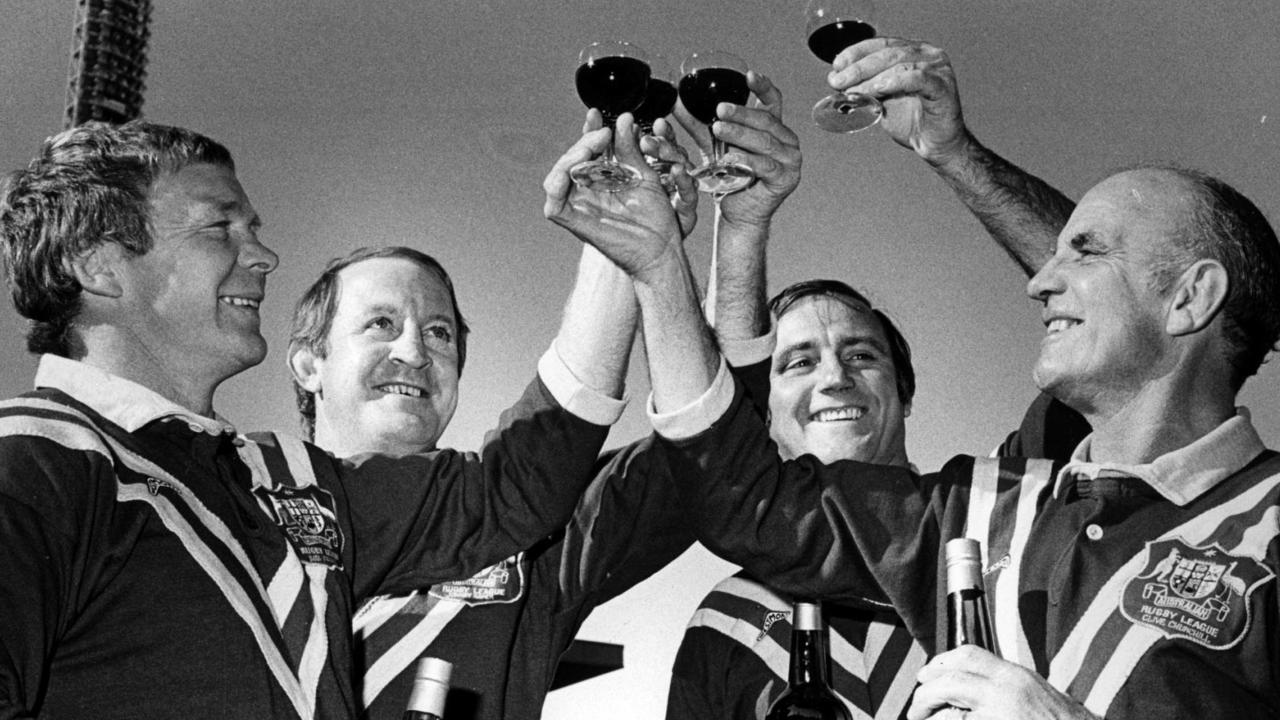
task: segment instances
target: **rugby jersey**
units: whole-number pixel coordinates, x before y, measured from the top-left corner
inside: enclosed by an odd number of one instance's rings
[[[351,718],[358,705],[352,673],[350,622],[355,603],[374,593],[401,591],[472,573],[532,543],[563,524],[591,470],[605,431],[563,411],[540,382],[534,382],[479,455],[446,451],[399,459],[371,455],[341,463],[312,446],[284,436],[243,437],[224,421],[194,415],[142,387],[69,359],[46,357],[36,378],[40,390],[0,404],[0,718],[35,716],[51,718]]]
[[[917,641],[935,650],[944,621],[944,571],[938,559],[946,539],[968,535],[984,541],[986,583],[1000,655],[1034,670],[1098,715],[1113,719],[1177,715],[1192,717],[1273,717],[1280,712],[1280,668],[1274,639],[1280,636],[1280,612],[1275,577],[1280,568],[1280,455],[1265,449],[1245,414],[1237,415],[1203,438],[1148,465],[1128,469],[1087,464],[1088,441],[1063,469],[1045,460],[954,458],[937,473],[919,476],[905,470],[843,461],[825,466],[808,457],[782,463],[755,414],[737,396],[724,416],[704,433],[668,444],[674,473],[699,481],[681,485],[701,542],[780,590],[798,595],[855,599],[894,606]]]
[[[658,571],[692,544],[692,533],[683,522],[672,480],[664,466],[655,465],[651,437],[604,455],[594,478],[567,524],[550,537],[468,579],[436,585],[418,592],[374,597],[361,606],[354,619],[358,664],[363,673],[362,703],[370,720],[400,720],[412,685],[414,667],[419,656],[441,657],[455,664],[445,716],[452,720],[538,719],[560,657],[591,610]]]
[[[691,618],[673,667],[666,720],[700,720],[704,718],[762,719],[770,704],[785,690],[789,673],[792,601],[761,585],[742,572],[719,583],[702,602]],[[876,612],[824,602],[823,609],[830,660],[829,684],[856,720],[896,720],[904,715],[916,683],[915,676],[926,661],[926,654],[892,612]]]

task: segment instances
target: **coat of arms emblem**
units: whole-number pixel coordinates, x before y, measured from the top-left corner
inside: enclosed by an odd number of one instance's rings
[[[1167,637],[1186,639],[1212,649],[1227,649],[1243,637],[1250,624],[1249,596],[1259,586],[1275,576],[1271,570],[1253,557],[1230,555],[1217,544],[1195,547],[1177,538],[1147,542],[1147,559],[1143,570],[1125,585],[1120,610],[1129,621],[1157,629]]]

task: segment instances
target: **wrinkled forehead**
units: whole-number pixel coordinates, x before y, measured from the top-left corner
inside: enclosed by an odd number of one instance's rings
[[[1170,170],[1158,169],[1141,169],[1120,172],[1105,179],[1092,188],[1082,197],[1059,236],[1060,244],[1084,232],[1090,232],[1108,236],[1123,236],[1151,233],[1165,235],[1177,232],[1196,203],[1196,187],[1187,179]]]
[[[455,319],[453,306],[445,280],[439,271],[406,258],[394,257],[381,257],[362,260],[339,270],[337,313],[339,317],[363,313],[375,309],[403,316],[412,316],[419,320],[441,317],[452,323]]]

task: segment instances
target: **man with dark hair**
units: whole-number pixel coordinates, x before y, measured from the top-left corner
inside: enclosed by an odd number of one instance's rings
[[[563,332],[541,363],[538,377],[477,454],[443,450],[401,457],[372,454],[341,461],[287,436],[243,436],[214,412],[214,391],[223,381],[261,362],[266,352],[258,311],[277,258],[258,238],[260,221],[238,180],[227,149],[188,130],[135,121],[118,128],[93,122],[49,138],[32,164],[9,179],[0,211],[0,229],[15,306],[32,321],[31,348],[43,352],[34,391],[0,405],[0,703],[0,717],[232,717],[349,718],[357,712],[350,631],[353,608],[369,595],[413,589],[474,572],[532,544],[565,523],[589,478],[618,402],[595,389],[619,386],[622,368],[603,333]]]
[[[739,235],[721,239],[713,326],[719,346],[754,405],[768,418],[769,433],[785,459],[810,454],[827,463],[848,459],[908,468],[905,422],[916,387],[908,342],[886,315],[844,282],[811,279],[788,286],[765,306],[765,235]],[[760,718],[785,687],[792,598],[760,583],[744,570],[714,587],[692,618],[675,662],[667,709],[668,720],[709,717]],[[1017,226],[1019,233],[1004,232],[996,237],[1023,269],[1041,265],[1040,250],[1065,219],[1064,197],[974,143],[960,162],[948,162],[938,148],[951,148],[955,137],[967,137],[948,63],[935,49],[925,45],[898,56],[904,63],[920,59],[927,69],[885,102],[892,110],[883,123],[890,137],[927,160],[992,231]],[[905,710],[926,654],[892,610],[828,602],[822,606],[830,641],[832,687],[856,716],[898,718]],[[1065,459],[1089,429],[1073,412],[1038,399],[1000,452]],[[718,133],[746,137],[760,120],[755,110],[735,108],[717,124]],[[752,189],[723,199],[723,204],[756,202],[758,207],[777,209]],[[772,214],[758,213],[758,221],[768,227]],[[700,123],[685,128],[697,133]]]
[[[766,396],[770,432],[784,458],[813,455],[828,463],[845,459],[907,467],[905,422],[916,387],[909,344],[890,319],[859,292],[836,280],[810,280],[789,285],[769,302],[777,342],[768,370],[768,387],[751,391]],[[690,621],[673,667],[667,710],[668,720],[704,717],[759,718],[786,686],[792,601],[742,571],[718,584],[704,599]],[[831,686],[841,698],[866,716],[897,717],[906,705],[926,655],[893,612],[828,603],[823,614],[830,636]]]

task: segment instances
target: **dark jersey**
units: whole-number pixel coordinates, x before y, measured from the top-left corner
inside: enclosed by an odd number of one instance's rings
[[[376,593],[402,591],[473,573],[561,528],[592,468],[606,429],[589,425],[561,409],[536,381],[488,440],[482,455],[445,451],[395,460],[374,455],[343,463],[309,445],[279,436],[248,438],[210,428],[188,413],[148,421],[130,432],[95,409],[57,390],[43,390],[0,404],[0,703],[0,717],[351,718],[357,710],[349,623],[357,603]],[[130,418],[129,404],[118,398],[109,408],[115,417]]]
[[[371,720],[398,720],[403,714],[418,657],[431,656],[450,660],[455,667],[446,715],[451,720],[538,718],[558,660],[592,609],[658,571],[692,544],[692,534],[683,523],[671,477],[663,466],[654,464],[651,438],[606,455],[569,523],[554,535],[464,581],[438,584],[425,591],[370,599],[355,615],[359,664],[364,668],[363,703]]]
[[[695,514],[698,537],[713,550],[788,593],[893,605],[918,641],[934,650],[943,621],[941,549],[947,539],[966,535],[982,540],[985,550],[985,575],[1000,655],[1034,670],[1097,714],[1113,719],[1177,714],[1198,717],[1273,717],[1280,712],[1280,667],[1274,639],[1280,635],[1280,613],[1275,578],[1280,569],[1280,456],[1265,449],[1244,416],[1231,420],[1180,454],[1156,460],[1153,480],[1073,461],[1061,475],[1054,464],[1044,460],[955,458],[937,473],[922,476],[903,470],[851,462],[823,465],[808,458],[781,463],[759,420],[738,397],[726,415],[701,436],[672,445],[673,472],[697,479],[683,496]],[[1195,488],[1180,496],[1175,488]]]

